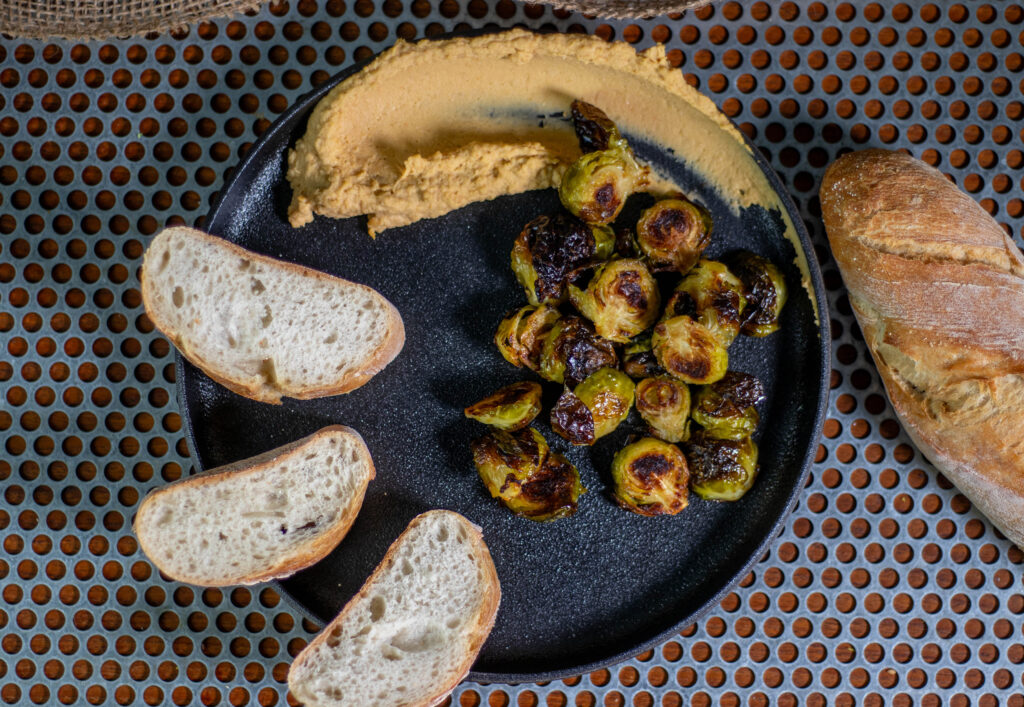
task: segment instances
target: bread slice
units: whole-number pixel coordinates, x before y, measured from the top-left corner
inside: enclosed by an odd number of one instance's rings
[[[436,510],[417,516],[393,545],[361,590],[329,625],[294,659],[287,681],[293,696],[307,707],[427,707],[442,702],[467,673],[492,628],[500,600],[500,587],[491,556],[477,527],[455,512]]]
[[[249,459],[223,466],[179,481],[149,494],[140,506],[133,526],[143,552],[163,573],[177,580],[202,586],[251,584],[290,575],[322,559],[339,543],[357,517],[369,481],[376,475],[371,456],[360,435],[346,426],[330,426],[300,440]]]
[[[149,245],[141,268],[142,296],[147,314],[159,330],[171,339],[187,359],[232,391],[263,402],[280,403],[282,396],[306,399],[345,393],[362,385],[397,356],[404,343],[404,326],[395,307],[372,288],[254,253],[191,228],[173,227],[160,232]]]

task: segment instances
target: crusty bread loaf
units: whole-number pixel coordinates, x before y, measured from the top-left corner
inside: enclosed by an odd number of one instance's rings
[[[374,289],[303,267],[262,256],[188,227],[167,228],[155,237],[146,252],[141,274],[144,308],[156,327],[171,339],[186,358],[223,385],[240,394],[263,402],[280,403],[281,396],[307,399],[343,393],[358,388],[395,358],[404,343],[404,328],[398,311]]]
[[[907,431],[922,452],[1013,542],[1024,549],[1024,257],[1005,232],[981,206],[947,180],[940,172],[907,155],[878,149],[841,156],[826,172],[820,193],[824,222],[855,313],[894,408]]]
[[[134,529],[144,554],[165,574],[180,581],[203,586],[251,584],[289,575],[322,559],[340,542],[358,515],[368,482],[375,476],[371,455],[359,434],[346,426],[331,426],[293,443],[254,457],[183,479],[147,495],[136,515]]]
[[[491,557],[478,528],[458,514],[448,511],[430,511],[415,518],[393,545],[364,586],[333,621],[294,660],[287,679],[292,695],[307,707],[426,707],[440,703],[466,675],[493,626],[500,599],[500,587]]]

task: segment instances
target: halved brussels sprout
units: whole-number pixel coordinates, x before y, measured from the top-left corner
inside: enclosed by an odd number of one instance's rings
[[[541,353],[539,372],[542,377],[553,382],[575,386],[596,370],[605,367],[617,367],[618,358],[612,343],[595,335],[591,327],[580,317],[566,316],[558,319],[545,339]]]
[[[720,379],[725,375],[728,365],[727,349],[710,330],[684,314],[661,322],[654,329],[652,337],[652,349],[658,362],[667,373],[688,383],[695,384],[708,384]]]
[[[538,308],[533,305],[527,305],[507,313],[500,323],[494,337],[494,341],[499,351],[506,360],[517,367],[521,367],[524,363],[522,359],[522,348],[520,342],[520,333],[523,328],[523,319],[534,312]]]
[[[492,497],[497,498],[515,514],[535,520],[550,520],[572,514],[575,510],[578,497],[584,490],[580,484],[578,470],[561,454],[550,454],[548,446],[542,435],[531,427],[515,433],[496,430],[472,442],[471,446],[477,471]]]
[[[514,244],[511,254],[511,265],[518,281],[524,287],[529,302],[535,305],[543,303],[557,304],[565,299],[565,285],[582,271],[597,264],[602,257],[609,257],[614,249],[614,233],[607,229],[596,230],[576,217],[562,212],[552,215],[541,216],[526,224]]]
[[[779,329],[779,317],[787,299],[788,291],[784,278],[780,270],[767,259],[744,250],[730,259],[730,267],[743,284],[743,293],[747,301],[747,306],[743,313],[741,331],[745,334],[757,337],[767,336]]]
[[[541,469],[521,486],[518,497],[506,505],[516,514],[534,521],[545,522],[574,515],[578,508],[578,499],[586,490],[581,483],[578,469],[561,453],[552,453],[548,457]]]
[[[683,198],[673,198],[659,201],[644,211],[637,225],[637,242],[644,253],[648,258],[654,270],[675,270],[684,274],[695,264],[711,239],[711,215],[703,208]]]
[[[724,345],[729,346],[739,333],[746,300],[742,293],[744,284],[722,263],[702,258],[677,286],[666,308],[665,316],[669,317],[686,314],[711,330]]]
[[[703,430],[694,433],[690,441],[685,447],[690,470],[690,481],[692,490],[705,500],[734,501],[742,497],[753,485],[759,468],[757,462],[758,448],[749,436],[738,440],[718,438]]]
[[[624,142],[615,123],[600,109],[589,103],[576,99],[571,105],[571,116],[581,151],[585,153],[604,150]]]
[[[627,416],[634,402],[634,384],[628,376],[614,368],[605,367],[594,372],[575,388],[574,395],[582,401],[591,413],[594,421],[594,438],[598,439],[614,431]]]
[[[689,437],[690,393],[687,385],[667,376],[642,379],[636,386],[636,407],[641,416],[650,427],[653,434],[663,440],[674,443],[686,441]]]
[[[501,388],[493,394],[474,404],[465,408],[464,413],[466,417],[503,430],[515,431],[527,426],[535,419],[542,409],[541,403],[542,387],[536,382],[522,381]]]
[[[642,261],[635,259],[618,259],[598,266],[585,291],[571,284],[568,287],[570,301],[582,314],[593,322],[598,335],[615,342],[624,343],[652,325],[658,317],[661,301],[660,293],[656,282]]]
[[[664,369],[659,365],[652,350],[652,336],[650,332],[637,335],[623,350],[623,371],[632,378],[643,378],[659,376],[665,373]]]
[[[754,376],[742,372],[730,371],[717,382],[699,388],[694,397],[693,419],[715,437],[739,440],[752,434],[759,423],[759,415],[755,406],[764,400],[765,392],[762,383]]]
[[[631,150],[623,145],[585,154],[572,163],[566,171],[559,186],[559,199],[568,211],[589,223],[604,224],[612,222],[621,211],[628,197],[647,183],[647,170],[637,163]]]
[[[674,445],[659,439],[648,437],[628,445],[616,454],[612,463],[612,475],[614,483],[614,498],[621,507],[639,514],[649,516],[677,514],[687,506],[689,473],[686,459],[680,450]]]
[[[575,446],[589,446],[595,442],[595,420],[592,413],[585,403],[570,390],[566,388],[552,409],[550,417],[551,426],[554,431]]]
[[[560,312],[554,307],[545,304],[538,307],[523,319],[518,329],[518,349],[519,361],[532,371],[539,371],[541,355],[545,339],[561,316]]]

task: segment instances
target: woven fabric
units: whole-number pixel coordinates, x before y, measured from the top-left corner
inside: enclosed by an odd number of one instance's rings
[[[576,2],[572,0],[540,0],[559,9],[583,13],[590,16],[616,19],[635,18],[651,18],[663,15],[671,15],[698,8],[711,3],[714,0],[597,0]]]
[[[101,39],[132,36],[153,32],[176,30],[194,22],[241,13],[259,7],[259,0],[0,0],[0,33],[23,38],[36,38]]]

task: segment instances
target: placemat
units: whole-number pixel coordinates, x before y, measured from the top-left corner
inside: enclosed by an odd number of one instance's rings
[[[894,418],[862,341],[820,225],[816,187],[826,165],[842,151],[870,146],[901,147],[939,167],[976,198],[1019,239],[1021,230],[1023,7],[1012,3],[728,2],[683,15],[635,22],[605,21],[506,0],[300,0],[169,35],[91,44],[0,39],[0,426],[3,501],[0,507],[0,703],[20,705],[285,705],[287,664],[314,633],[270,587],[201,590],[162,580],[141,554],[129,526],[144,493],[191,471],[175,399],[172,349],[143,315],[136,276],[146,241],[163,225],[201,222],[217,190],[245,150],[294,99],[337,71],[402,39],[479,27],[516,25],[596,34],[644,46],[663,41],[673,62],[751,136],[789,186],[815,239],[830,295],[834,350],[830,414],[807,489],[773,550],[711,616],[649,653],[607,670],[541,685],[461,685],[451,700],[458,705],[863,705],[1023,707],[1021,555],[918,454]]]

